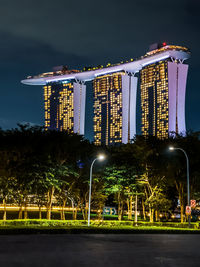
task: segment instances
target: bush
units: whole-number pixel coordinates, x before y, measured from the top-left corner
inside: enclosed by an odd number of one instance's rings
[[[87,227],[87,221],[83,220],[51,220],[41,219],[43,220],[35,219],[28,219],[26,220],[8,220],[6,221],[0,220],[0,227],[54,227],[63,228],[72,227]],[[106,220],[90,220],[91,226],[97,227],[118,228],[132,228],[137,225],[136,224],[135,222],[131,221],[120,221],[112,220],[114,221],[109,220],[105,221]],[[147,222],[143,222],[139,221],[137,224],[138,228],[143,227],[151,227],[155,228],[157,227],[178,228],[188,228],[188,223],[182,223],[184,224],[179,223],[167,222],[157,222],[153,223]],[[191,223],[191,228],[194,229],[199,229],[199,223]]]

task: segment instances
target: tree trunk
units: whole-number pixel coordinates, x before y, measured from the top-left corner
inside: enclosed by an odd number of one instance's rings
[[[132,220],[132,206],[133,198],[131,195],[129,199],[127,199],[128,214],[128,220]]]
[[[81,208],[83,219],[84,220],[86,220],[85,215],[85,213],[84,208]]]
[[[181,213],[181,223],[185,222],[184,221],[184,191],[183,184],[180,184],[179,189],[180,189],[179,196],[180,203]]]
[[[41,221],[42,217],[42,213],[41,206],[39,206],[39,218]]]
[[[61,220],[65,220],[65,215],[64,208],[63,205],[60,209],[60,218]]]
[[[120,222],[123,218],[123,203],[121,199],[121,195],[119,191],[118,196],[118,219]]]
[[[76,207],[73,213],[73,219],[76,220],[77,220],[77,210]]]
[[[158,219],[158,210],[155,210],[155,220],[157,223]]]
[[[74,207],[73,205],[73,220],[77,220],[77,208]],[[74,205],[74,204],[73,204]]]
[[[179,184],[176,182],[175,181],[176,188],[178,192],[179,196],[180,205],[181,217],[181,223],[185,222],[184,221],[184,187],[182,183],[179,183]]]
[[[22,205],[20,205],[18,215],[18,219],[22,219],[23,217],[23,212]]]
[[[62,211],[62,220],[65,220],[65,213],[63,208]]]
[[[66,200],[63,200],[62,211],[62,220],[65,220],[65,210]]]
[[[181,202],[180,209],[181,207],[181,223],[184,223],[184,206]]]
[[[153,223],[154,221],[154,209],[150,208],[150,222]]]
[[[142,198],[142,204],[143,214],[143,218],[146,222],[146,214],[144,201]]]
[[[97,218],[98,220],[102,220],[102,209],[98,209],[97,214]]]
[[[86,204],[84,209],[83,209],[85,220],[89,219],[88,218],[89,204],[89,202],[87,202],[87,198],[85,196],[85,202]],[[91,218],[92,210],[91,209],[91,205],[90,207],[90,220]]]
[[[72,199],[71,199],[72,213],[72,218],[74,221],[74,211],[75,213],[74,208],[74,203]]]
[[[151,213],[152,211],[149,203],[149,220],[151,223]]]
[[[118,203],[118,220],[121,221],[122,219],[122,210],[121,203]]]
[[[27,205],[27,200],[25,198],[24,207],[25,207],[24,210],[24,219],[28,219]]]
[[[136,191],[135,202],[135,222],[137,226],[137,200],[138,202],[137,197],[137,193]]]
[[[74,202],[71,198],[72,207],[73,215],[72,219],[73,217],[73,220],[77,220],[77,208],[75,208],[74,203]]]
[[[128,221],[130,217],[130,199],[128,198],[126,202],[127,202],[127,206],[128,214]]]
[[[84,211],[85,215],[85,218],[87,221],[88,217],[88,207],[85,207]],[[90,213],[90,219],[91,217],[91,211]]]
[[[88,211],[87,207],[83,208],[82,209],[83,220],[87,220]]]
[[[28,213],[26,208],[25,206],[24,215],[24,219],[28,219]]]
[[[63,211],[61,206],[60,209],[60,220],[63,220]]]
[[[122,219],[122,212],[120,208],[118,208],[118,220],[121,221]]]
[[[51,220],[51,208],[49,206],[47,209],[47,220]]]
[[[50,220],[51,220],[51,216],[52,202],[55,188],[53,187],[51,188],[50,189],[47,194],[47,219]]]
[[[3,214],[3,220],[6,221],[7,217],[6,219],[7,215],[6,210],[6,200],[4,197],[3,202],[4,209]]]

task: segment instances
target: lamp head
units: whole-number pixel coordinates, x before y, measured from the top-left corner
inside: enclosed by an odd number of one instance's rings
[[[103,159],[104,161],[105,157],[103,154],[99,154],[101,155],[98,155],[98,160],[102,161]]]
[[[169,148],[170,151],[173,151],[174,149],[173,145],[172,147],[171,145]]]

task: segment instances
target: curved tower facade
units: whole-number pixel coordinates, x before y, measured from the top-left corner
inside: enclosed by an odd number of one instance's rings
[[[188,49],[181,46],[161,44],[163,45],[156,44],[151,46],[150,51],[143,56],[135,60],[134,59],[114,65],[108,64],[105,68],[101,65],[98,67],[89,67],[82,70],[69,70],[65,67],[56,71],[42,74],[25,79],[21,83],[32,85],[44,85],[45,119],[45,129],[68,130],[83,135],[85,134],[86,85],[87,82],[93,81],[93,96],[94,112],[93,116],[94,130],[94,142],[98,145],[113,145],[119,143],[127,143],[131,141],[136,134],[136,104],[138,77],[135,76],[139,73],[141,94],[141,98],[142,122],[141,131],[144,136],[153,135],[159,138],[165,138],[174,133],[185,134],[186,130],[185,119],[185,97],[188,66],[183,62],[190,57],[190,53]]]
[[[143,136],[151,135],[156,136],[159,138],[166,138],[174,133],[176,133],[184,135],[186,131],[185,116],[185,102],[186,84],[188,69],[188,65],[183,64],[183,60],[179,58],[179,54],[174,53],[174,57],[170,57],[153,63],[143,67],[140,73],[141,104],[142,116],[142,125],[141,129]],[[169,46],[169,49],[173,49],[175,51],[185,51],[186,48],[178,46]],[[147,57],[153,54],[159,54],[162,47],[147,53]]]

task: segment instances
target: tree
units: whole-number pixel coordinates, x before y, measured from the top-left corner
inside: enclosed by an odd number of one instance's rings
[[[74,185],[75,179],[78,175],[77,171],[71,166],[70,166],[60,165],[62,166],[57,166],[57,175],[59,179],[60,182],[59,187],[57,187],[55,196],[57,200],[57,201],[61,207],[61,211],[60,212],[61,216],[61,220],[65,220],[65,214],[64,209],[67,201],[70,200],[72,201],[71,194],[72,196],[72,189]]]
[[[3,201],[4,210],[3,213],[3,220],[5,221],[7,218],[7,214],[6,207],[8,200],[9,202],[13,201],[14,195],[14,190],[16,183],[16,179],[13,177],[0,176],[0,197]]]
[[[200,174],[199,167],[200,161],[199,157],[200,145],[200,132],[195,133],[189,132],[185,136],[179,135],[174,136],[177,138],[171,138],[168,144],[172,146],[181,148],[185,150],[188,156],[190,165],[190,182],[191,196],[195,196],[195,191],[198,192],[198,185],[200,185]],[[169,181],[174,182],[176,189],[178,193],[178,197],[180,202],[181,218],[181,223],[183,223],[185,218],[184,216],[185,210],[186,201],[187,193],[187,187],[186,164],[186,160],[184,155],[180,150],[176,150],[172,152],[168,156],[166,167],[167,172],[166,175]]]
[[[123,165],[121,166],[115,165],[111,165],[105,169],[104,177],[105,179],[105,191],[107,195],[114,194],[116,202],[117,202],[118,206],[118,219],[121,220],[123,219],[124,207],[125,203],[127,203],[129,218],[130,219],[132,219],[132,208],[133,196],[135,195],[136,191],[136,180],[135,169],[132,167]]]

